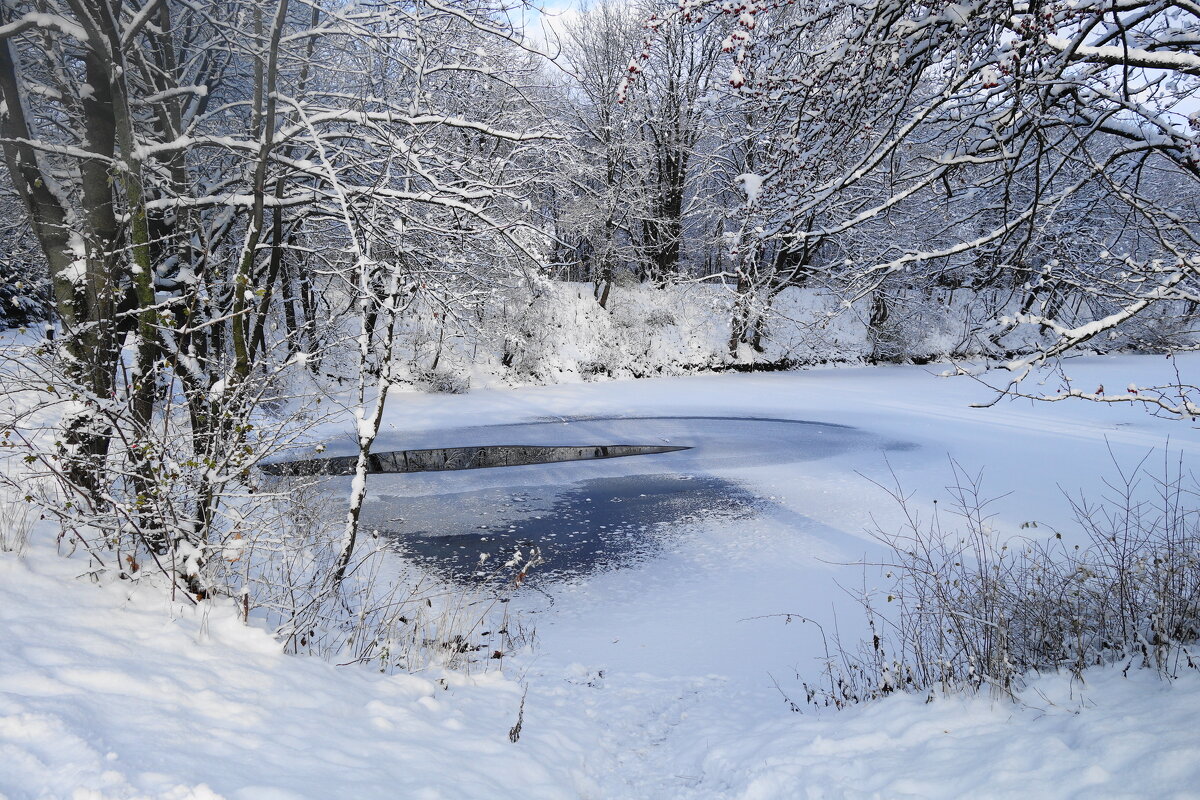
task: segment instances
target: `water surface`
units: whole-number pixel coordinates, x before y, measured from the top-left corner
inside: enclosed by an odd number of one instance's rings
[[[597,417],[548,418],[532,422],[426,431],[383,431],[377,441],[377,451],[490,447],[500,445],[532,448],[601,447],[633,442],[655,447],[658,452],[628,457],[437,472],[370,475],[362,522],[365,530],[378,532],[410,560],[436,574],[457,580],[475,579],[520,549],[539,548],[545,561],[534,575],[546,582],[642,562],[670,547],[689,526],[715,519],[749,518],[770,503],[737,477],[742,469],[835,458],[864,450],[893,451],[912,447],[853,427],[799,420],[707,416]],[[349,479],[331,478],[332,491],[348,490]],[[342,455],[338,443],[332,443],[329,455]]]
[[[544,561],[532,574],[537,582],[559,580],[600,570],[617,568],[652,557],[689,524],[718,518],[751,516],[760,499],[740,485],[711,476],[668,473],[592,479],[567,486],[531,486],[515,490],[495,488],[447,494],[404,497],[383,494],[364,511],[364,526],[390,539],[398,551],[423,567],[442,576],[458,580],[484,576],[519,550],[526,554],[537,546]]]

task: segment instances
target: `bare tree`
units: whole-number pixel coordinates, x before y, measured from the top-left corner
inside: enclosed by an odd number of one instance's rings
[[[446,308],[475,297],[499,276],[521,276],[539,260],[542,241],[529,220],[523,149],[542,137],[520,86],[534,70],[516,32],[499,6],[396,1],[360,8],[283,0],[268,5],[217,0],[202,3],[31,0],[6,4],[0,18],[0,131],[10,184],[24,206],[54,286],[58,331],[49,368],[56,397],[70,404],[59,450],[42,462],[64,481],[75,508],[110,517],[113,531],[134,530],[145,549],[171,560],[192,591],[201,591],[200,570],[220,533],[222,493],[249,481],[249,467],[292,435],[286,419],[263,427],[264,402],[280,399],[288,373],[319,367],[321,349],[357,339],[358,368],[337,367],[332,377],[359,380],[360,418],[378,420],[391,379],[392,332],[412,296]],[[352,511],[344,552],[352,550],[356,518]],[[361,429],[364,454],[373,437]]]
[[[880,0],[862,0],[845,4],[691,3],[678,13],[679,19],[703,26],[720,17],[734,17],[737,27],[722,45],[730,55],[729,80],[769,124],[773,161],[756,174],[760,210],[748,219],[746,231],[788,253],[817,253],[822,277],[836,282],[851,305],[869,299],[876,324],[887,319],[888,287],[910,274],[960,274],[974,260],[990,285],[1043,288],[1039,298],[1023,297],[1013,321],[1044,336],[1031,355],[1006,360],[1015,387],[1029,369],[1114,331],[1160,303],[1192,303],[1196,295],[1197,225],[1183,194],[1157,192],[1163,181],[1194,188],[1198,173],[1194,127],[1187,102],[1200,74],[1200,51],[1187,30],[1196,24],[1196,10],[1161,2],[926,5]],[[902,247],[846,252],[849,241],[897,216],[938,226],[918,228],[921,242],[887,236]],[[1045,255],[1073,215],[1078,236],[1095,245],[1072,251],[1069,261]],[[1087,219],[1075,213],[1085,199],[1099,203],[1106,213]],[[929,214],[940,201],[944,207],[936,221]],[[1191,415],[1190,407],[1176,404],[1175,412]],[[1068,289],[1078,302],[1060,302]]]

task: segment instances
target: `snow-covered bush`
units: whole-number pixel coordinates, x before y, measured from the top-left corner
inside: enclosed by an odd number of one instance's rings
[[[453,372],[489,375],[502,382],[537,383],[686,374],[700,370],[753,365],[791,366],[882,361],[909,362],[1029,354],[1048,344],[1048,334],[1035,322],[1021,321],[1030,311],[1027,292],[1008,289],[930,286],[886,288],[886,315],[874,314],[870,297],[848,305],[832,290],[815,287],[787,287],[766,301],[759,297],[744,308],[730,286],[709,282],[664,285],[613,283],[606,308],[599,305],[591,284],[545,280],[535,286],[511,287],[490,297],[475,313],[445,320],[428,309],[416,309],[401,331],[397,356],[411,364],[437,364]],[[1097,340],[1096,346],[1141,350],[1179,349],[1192,340],[1190,317],[1183,309],[1157,320],[1131,322],[1117,339]],[[731,327],[738,308],[749,309],[749,330],[735,354],[730,352]],[[441,379],[426,384],[423,369],[411,368],[414,384],[429,391],[446,391]],[[1075,317],[1062,310],[1059,315],[1073,324]]]
[[[676,325],[676,318],[669,310],[661,308],[650,310],[645,319],[645,323],[648,328],[663,328]]]
[[[1140,465],[1106,482],[1110,492],[1098,499],[1071,498],[1075,525],[1083,540],[1075,545],[1059,531],[1046,538],[1005,537],[993,528],[978,476],[970,476],[955,464],[949,504],[924,521],[898,486],[887,488],[902,510],[906,522],[900,531],[873,530],[873,536],[887,548],[880,590],[861,594],[868,636],[855,647],[835,640],[823,680],[805,683],[810,703],[839,706],[901,692],[976,691],[986,688],[1000,695],[1014,695],[1029,672],[1065,669],[1078,676],[1087,667],[1109,663],[1152,669],[1169,678],[1200,666],[1189,650],[1200,637],[1200,514],[1197,487],[1177,465],[1152,478]],[[1024,529],[1039,529],[1037,522],[1026,522]]]
[[[920,292],[909,292],[890,300],[886,319],[871,329],[872,359],[878,361],[930,360],[948,355],[954,350],[956,327],[949,309],[941,303],[942,297]]]
[[[470,390],[470,380],[469,376],[457,371],[445,368],[420,371],[416,376],[416,383],[417,387],[427,392],[443,394],[464,394]]]
[[[612,373],[608,365],[600,361],[583,360],[578,362],[577,367],[579,375],[585,380],[592,380],[602,375],[611,377]]]
[[[454,584],[405,565],[386,538],[375,532],[359,544],[343,580],[331,579],[340,553],[344,514],[330,511],[329,488],[318,478],[290,477],[263,480],[255,524],[226,539],[211,567],[226,594],[238,598],[243,615],[272,631],[288,652],[313,655],[339,663],[360,662],[383,672],[415,671],[433,666],[468,671],[502,665],[504,657],[526,645],[527,631],[509,616],[507,599],[511,591],[540,560],[537,550],[527,550],[493,565],[474,582]]]
[[[1018,324],[1016,320],[1030,309],[1022,311],[1023,293],[990,289],[974,290],[960,287],[955,289],[937,286],[904,289],[894,288],[887,291],[883,313],[866,299],[855,305],[856,316],[862,320],[867,346],[864,357],[872,361],[919,362],[956,358],[969,358],[1000,353],[1030,353],[1045,345],[1045,337],[1037,324]]]
[[[573,304],[560,303],[562,292],[552,285],[547,285],[531,296],[522,297],[516,292],[505,298],[499,317],[494,323],[501,339],[500,350],[500,365],[510,371],[520,380],[550,381],[552,371],[561,367],[563,356],[560,345],[566,336],[564,329],[571,324],[579,325]]]

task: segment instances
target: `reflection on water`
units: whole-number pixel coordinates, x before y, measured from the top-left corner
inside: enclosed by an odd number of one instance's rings
[[[366,474],[398,474],[452,471],[606,459],[677,452],[688,447],[655,445],[584,445],[580,446],[544,445],[483,445],[485,446],[414,449],[369,454],[366,463]],[[276,476],[355,475],[359,457],[355,455],[273,462],[258,465],[263,473]]]
[[[497,559],[507,559],[518,548],[540,547],[544,561],[530,579],[545,582],[627,565],[655,554],[687,523],[717,517],[734,518],[752,515],[759,498],[734,483],[709,476],[661,474],[600,478],[563,486],[543,486],[481,490],[435,496],[403,497],[385,495],[364,509],[364,526],[392,540],[397,550],[423,567],[447,578],[464,580],[490,569]]]

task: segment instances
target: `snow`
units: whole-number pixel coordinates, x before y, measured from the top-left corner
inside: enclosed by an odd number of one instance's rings
[[[442,677],[386,676],[285,655],[267,634],[240,624],[231,604],[187,606],[125,583],[97,588],[76,578],[83,564],[55,557],[44,540],[25,558],[0,557],[0,784],[0,796],[11,798],[172,798],[186,800],[328,797],[480,797],[494,791],[499,777],[510,791],[527,785],[531,797],[577,797],[579,753],[575,744],[532,729],[526,734],[533,748],[515,748],[506,738],[520,702],[520,687],[498,676]],[[540,762],[528,750],[559,752],[562,758]]]
[[[748,206],[752,206],[756,203],[765,180],[764,176],[752,173],[746,173],[736,176],[735,183],[742,189],[746,196]]]
[[[80,285],[86,280],[87,256],[86,246],[81,236],[75,232],[70,232],[68,239],[68,250],[74,258],[62,271],[60,275],[61,279],[76,285]]]
[[[1034,700],[1018,706],[981,697],[952,697],[927,705],[921,697],[907,696],[840,713],[836,721],[797,715],[762,726],[747,736],[726,739],[718,727],[712,731],[715,744],[694,757],[709,782],[723,786],[722,797],[751,799],[784,797],[837,798],[1094,797],[1192,797],[1197,789],[1196,748],[1190,744],[1196,712],[1200,712],[1200,676],[1192,674],[1171,686],[1148,672],[1133,671],[1125,678],[1118,669],[1093,669],[1084,688],[1059,675],[1039,678],[1026,691]]]
[[[1170,70],[1177,70],[1193,74],[1200,69],[1200,58],[1193,53],[1169,51],[1154,51],[1138,48],[1115,46],[1095,46],[1081,45],[1060,37],[1052,36],[1046,38],[1049,46],[1061,51],[1071,50],[1078,59],[1095,63],[1116,64],[1127,64],[1136,68]]]
[[[536,630],[537,648],[505,658],[504,673],[390,675],[285,654],[263,630],[242,624],[233,602],[174,603],[149,583],[89,582],[82,557],[60,558],[49,525],[37,528],[23,557],[0,552],[0,791],[2,797],[321,798],[325,797],[752,798],[1195,796],[1200,790],[1200,747],[1192,731],[1200,708],[1200,675],[1190,671],[1171,683],[1146,670],[1092,669],[1083,685],[1059,674],[1034,677],[1018,704],[986,697],[898,697],[838,712],[805,705],[801,679],[819,679],[820,640],[814,628],[776,615],[805,614],[854,638],[860,626],[839,584],[853,587],[864,573],[847,565],[874,551],[863,531],[873,518],[886,526],[897,514],[873,480],[894,472],[923,509],[945,492],[949,457],[985,474],[985,489],[998,496],[994,526],[1004,535],[1032,520],[1071,535],[1064,491],[1096,490],[1111,456],[1125,464],[1166,443],[1189,458],[1200,441],[1196,427],[1148,416],[1134,408],[1078,402],[969,405],[990,399],[989,390],[969,378],[936,378],[947,366],[816,369],[803,372],[683,377],[476,391],[454,396],[393,392],[379,435],[382,445],[457,444],[491,425],[556,420],[562,439],[622,431],[620,417],[683,416],[781,418],[854,426],[855,447],[791,456],[777,428],[756,438],[748,425],[722,441],[719,421],[702,430],[678,421],[638,430],[697,445],[672,466],[668,455],[423,476],[413,487],[506,487],[666,469],[729,480],[763,498],[753,517],[701,519],[666,537],[654,558],[521,592],[512,604]],[[1079,385],[1150,386],[1200,367],[1200,355],[1174,358],[1126,356],[1067,361],[1068,372]],[[354,443],[353,419],[326,428],[331,454]],[[521,738],[508,741],[525,696]],[[368,504],[387,487],[368,480]]]
[[[55,29],[82,42],[88,41],[89,37],[83,28],[64,17],[54,14],[30,12],[15,20],[0,27],[0,39],[6,39],[30,26],[50,29]]]

